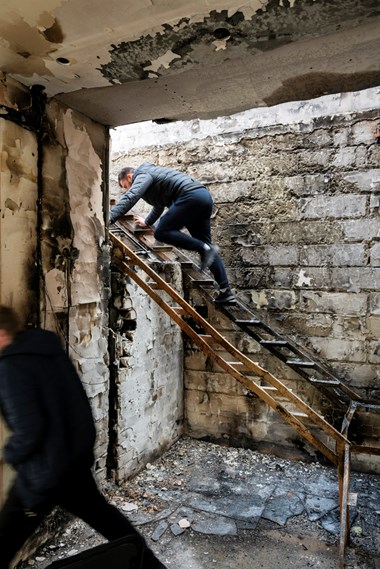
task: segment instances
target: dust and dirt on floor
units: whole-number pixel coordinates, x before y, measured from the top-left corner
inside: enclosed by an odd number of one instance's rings
[[[207,569],[304,569],[308,567],[323,569],[338,569],[339,505],[337,474],[334,468],[317,462],[309,463],[295,462],[250,450],[227,447],[183,437],[154,464],[149,464],[144,471],[121,487],[108,484],[103,488],[110,500],[127,515],[168,568]],[[353,472],[351,480],[351,493],[357,497],[356,506],[350,508],[351,526],[351,544],[346,550],[346,569],[380,569],[380,476]],[[44,569],[54,560],[69,556],[104,542],[103,538],[79,520],[73,520],[57,539],[46,544],[24,567],[32,566]]]

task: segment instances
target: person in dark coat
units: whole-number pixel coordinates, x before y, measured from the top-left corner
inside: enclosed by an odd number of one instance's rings
[[[138,215],[133,216],[135,221],[140,227],[152,226],[159,219],[158,225],[153,229],[156,240],[187,250],[194,251],[200,254],[202,271],[209,268],[213,275],[219,287],[219,295],[213,300],[219,304],[234,302],[235,298],[231,290],[223,262],[219,254],[219,248],[212,244],[211,233],[211,218],[213,207],[213,201],[210,193],[203,185],[184,173],[170,168],[161,167],[145,162],[135,169],[131,167],[126,167],[121,170],[118,176],[119,185],[127,190],[116,205],[110,211],[110,222],[114,223],[126,213],[141,199],[154,207],[145,219]],[[186,234],[181,231],[185,227],[191,235]],[[163,216],[164,208],[168,208]]]
[[[10,431],[10,436],[3,450],[3,461],[12,465],[16,473],[15,480],[0,511],[0,569],[7,569],[15,555],[49,512],[58,505],[80,518],[109,540],[114,540],[130,534],[137,534],[145,546],[143,569],[165,569],[130,522],[117,508],[110,504],[99,490],[92,473],[94,458],[95,427],[90,405],[82,383],[70,359],[63,350],[59,338],[52,332],[40,329],[19,330],[18,318],[12,308],[0,305],[0,407],[1,413]]]

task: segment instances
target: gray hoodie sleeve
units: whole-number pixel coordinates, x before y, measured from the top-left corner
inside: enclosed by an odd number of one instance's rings
[[[130,189],[125,192],[117,204],[111,209],[110,216],[110,223],[114,223],[116,221],[131,209],[144,194],[153,182],[152,176],[149,173],[143,172],[137,174]]]

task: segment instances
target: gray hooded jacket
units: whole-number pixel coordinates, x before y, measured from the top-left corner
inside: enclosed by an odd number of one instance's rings
[[[124,193],[120,200],[112,209],[110,213],[110,221],[112,224],[126,213],[141,199],[154,207],[145,220],[146,225],[152,225],[161,215],[166,207],[170,207],[177,198],[184,193],[205,187],[203,185],[195,181],[188,175],[173,169],[158,166],[145,162],[134,171],[132,181],[132,187]]]

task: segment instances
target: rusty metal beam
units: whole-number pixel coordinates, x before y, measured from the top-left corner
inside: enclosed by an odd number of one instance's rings
[[[340,445],[337,450],[338,458],[338,475],[339,487],[340,509],[340,530],[339,553],[339,569],[344,569],[345,565],[345,549],[349,542],[349,531],[350,527],[349,512],[349,497],[350,475],[351,456],[349,443],[344,445]]]

